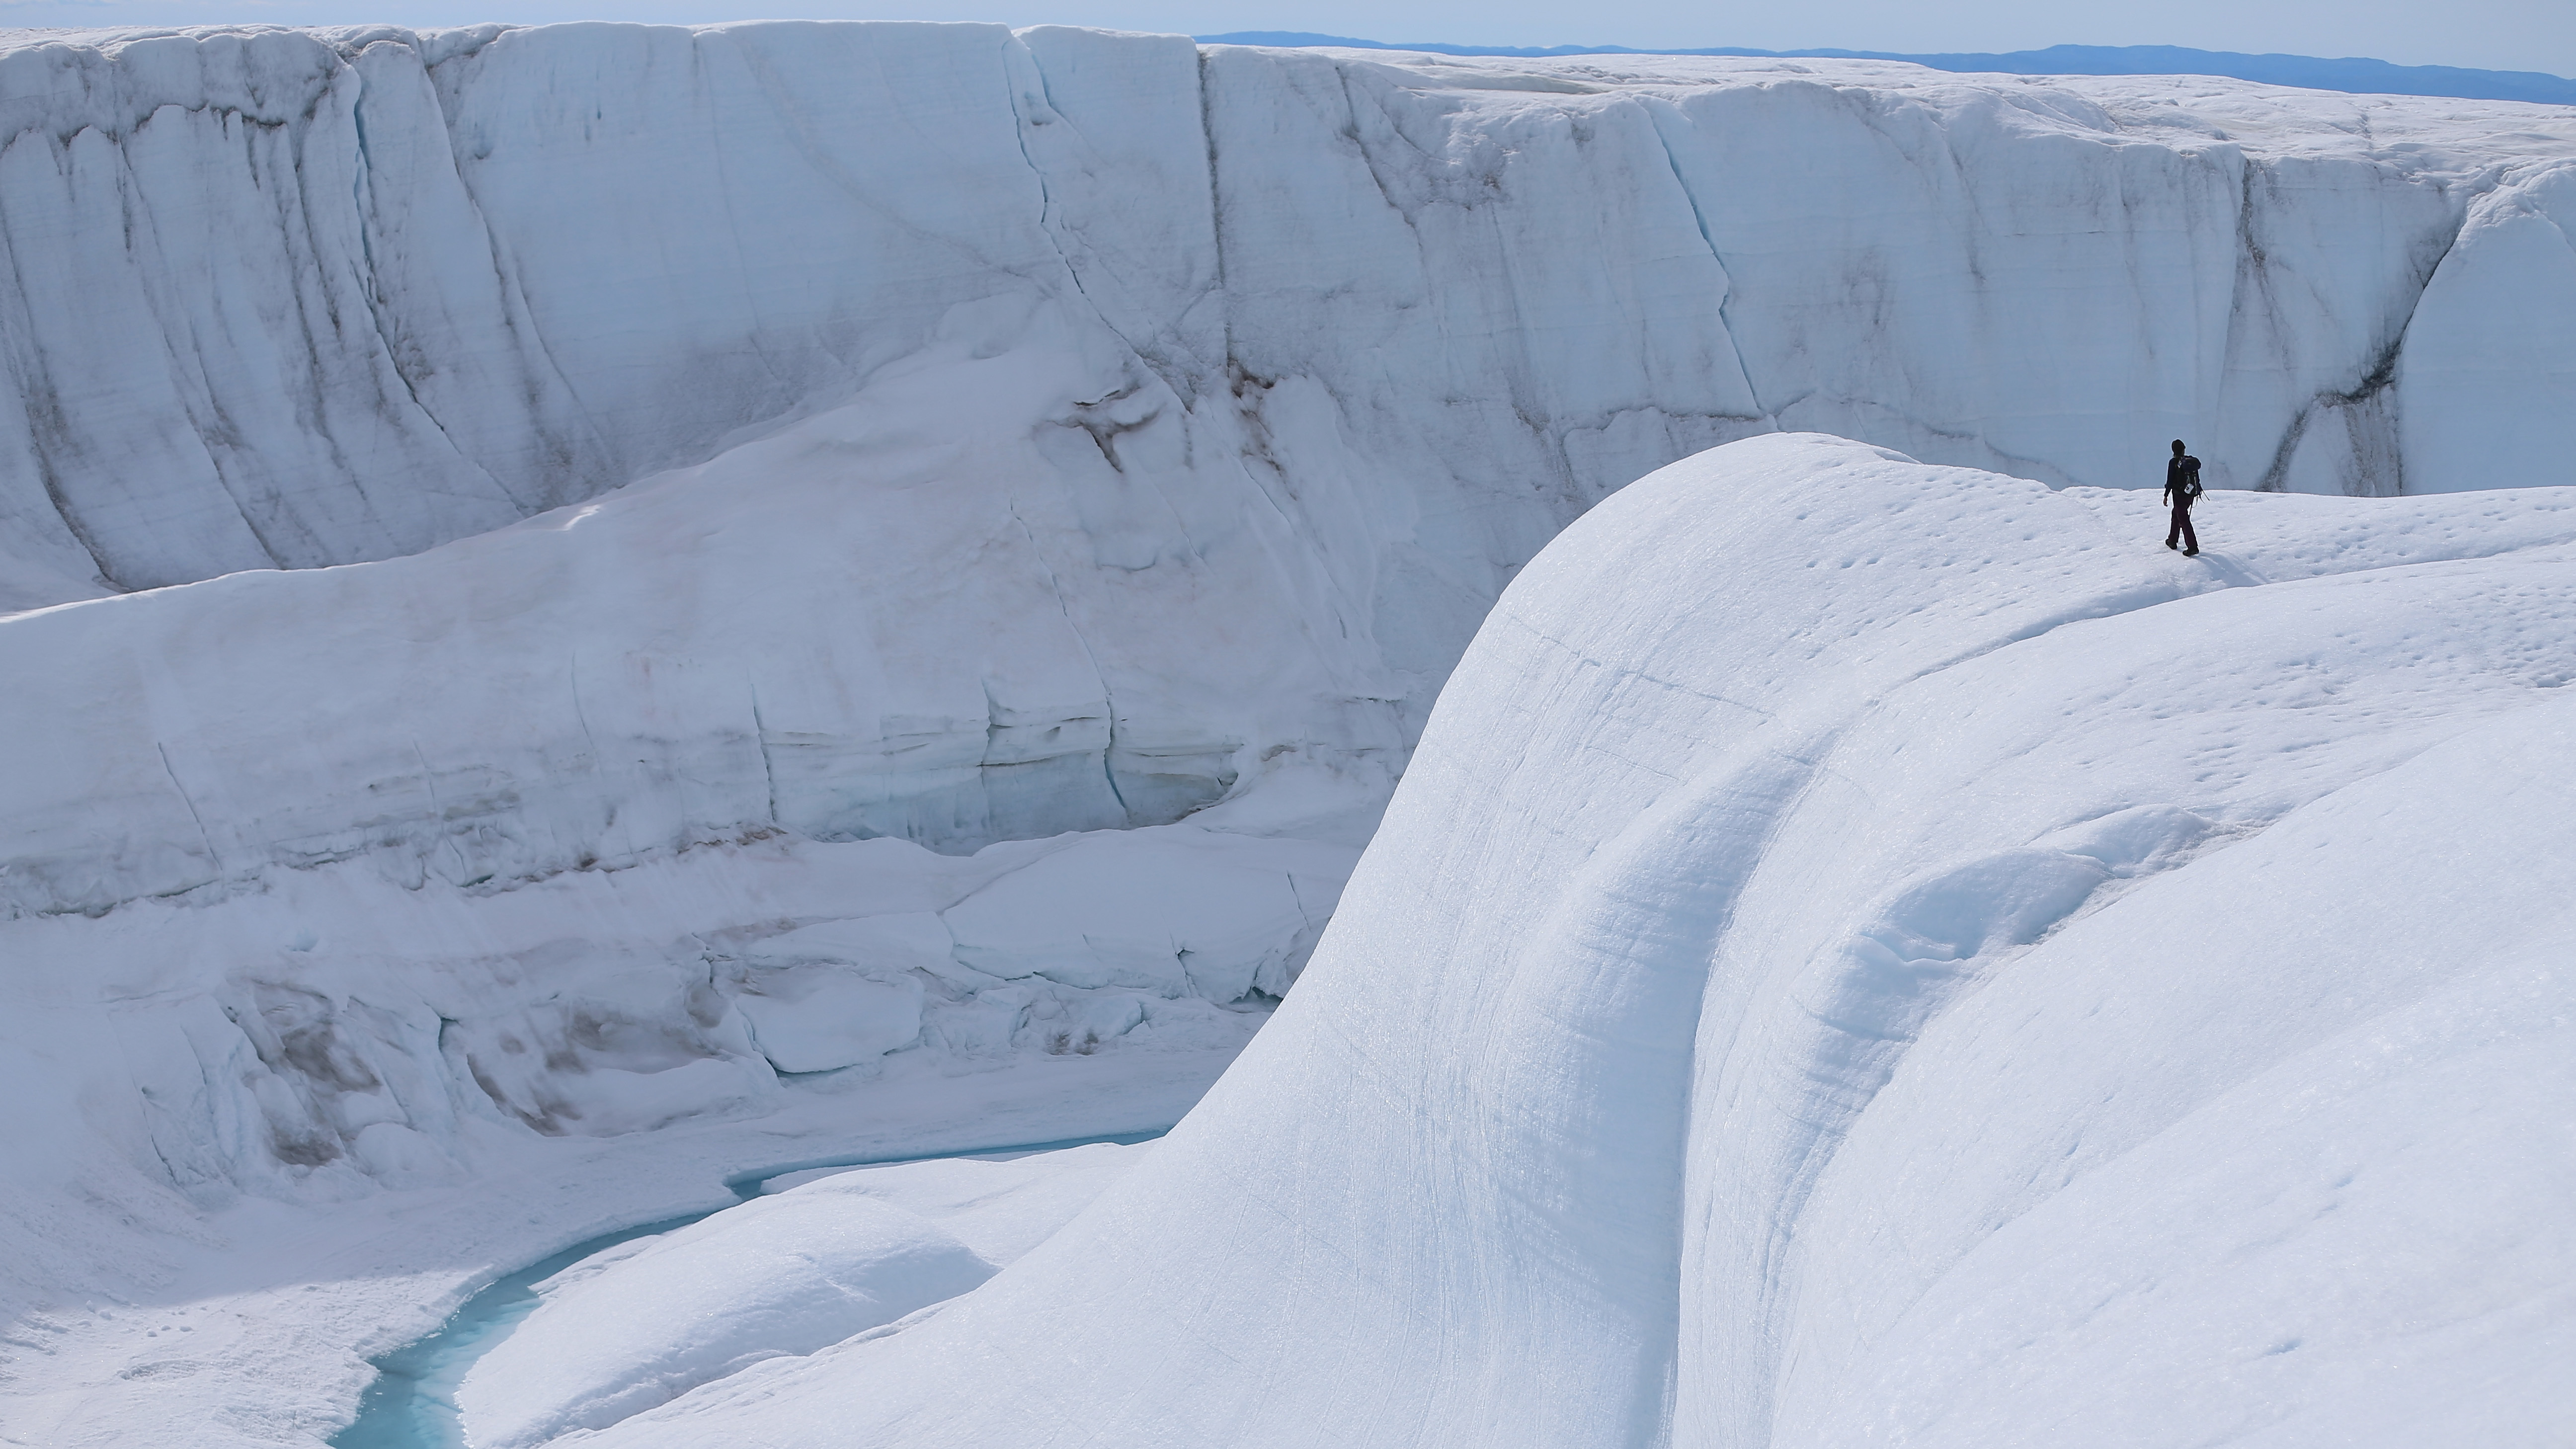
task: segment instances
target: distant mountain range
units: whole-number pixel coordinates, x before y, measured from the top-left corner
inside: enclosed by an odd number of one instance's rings
[[[2289,86],[2346,92],[2489,99],[2576,105],[2576,81],[2548,73],[2398,65],[2374,59],[2218,52],[2168,46],[2109,47],[2068,45],[2009,53],[1904,54],[1823,48],[1789,51],[1725,48],[1650,50],[1616,46],[1499,47],[1425,43],[1396,44],[1299,32],[1239,32],[1195,37],[1202,42],[1291,47],[1337,47],[1415,51],[1460,56],[1554,57],[1583,55],[1664,54],[1784,58],[1858,58],[1906,61],[1949,72],[2073,75],[2204,74]]]

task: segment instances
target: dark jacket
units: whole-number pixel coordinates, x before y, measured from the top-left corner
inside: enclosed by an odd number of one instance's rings
[[[2203,492],[2199,481],[2200,461],[2194,456],[2183,454],[2169,459],[2164,495],[2167,502],[2178,507],[2189,508]]]

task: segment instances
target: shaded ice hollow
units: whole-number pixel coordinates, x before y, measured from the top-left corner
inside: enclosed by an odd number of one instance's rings
[[[908,1354],[1015,1354],[1011,1315],[1077,1328],[1081,1414],[1190,1443],[1663,1433],[1725,1443],[1856,1433],[1828,1413],[1847,1382],[2009,1443],[2011,1410],[1932,1344],[1882,1362],[1909,1302],[1798,1227],[1903,1199],[1860,1149],[1958,1000],[2104,917],[2568,677],[2547,623],[2567,498],[2215,499],[2201,575],[2135,554],[2167,437],[2189,436],[2221,488],[2378,496],[2576,482],[2576,119],[2559,107],[2301,93],[2204,78],[1967,78],[1885,63],[1627,57],[1535,62],[1262,50],[1041,27],[766,24],[17,35],[0,44],[0,238],[18,278],[0,302],[0,610],[0,741],[0,989],[12,1100],[0,1283],[20,1383],[0,1424],[100,1444],[186,1422],[209,1443],[309,1443],[345,1419],[365,1365],[489,1271],[691,1205],[740,1166],[1159,1127],[1259,1027],[1264,1041],[1157,1165],[1028,1262],[894,1338],[713,1381],[616,1433],[808,1436],[853,1383],[894,1416],[942,1382]],[[549,1199],[479,1237],[338,1239],[318,1295],[291,1313],[216,1265],[505,1182]],[[312,1338],[291,1368],[266,1344],[175,1361],[80,1303],[204,1303]],[[1717,444],[1796,430],[1674,465],[1657,539],[1587,524],[1589,584],[1512,583],[1552,537],[1631,480]],[[1313,1365],[1319,1399],[1227,1378],[1234,1332],[1274,1364],[1381,1335],[1371,1375]],[[1438,699],[1451,725],[1368,858],[1377,904],[1317,944]],[[1575,664],[1486,619],[1505,587],[1607,634]],[[1367,1287],[1279,1288],[1279,1216],[1317,1225],[1287,1261],[1371,1263]],[[2021,1213],[1974,1183],[1924,1210],[1960,1243]],[[1817,762],[1867,747],[1952,763],[1861,789]],[[1995,1151],[2095,1135],[2016,1100]],[[2247,1091],[2254,1046],[2148,1093]],[[1994,1334],[2030,1331],[2044,1285],[1995,1279]],[[966,1416],[924,1443],[1075,1432]],[[2064,751],[2044,781],[2002,789],[2012,752]],[[1885,1281],[1951,1285],[1937,1242]],[[1339,965],[1260,1028],[1314,951]],[[798,1323],[910,1300],[860,1287]],[[1481,623],[1482,684],[1441,693]],[[2145,1351],[2104,1327],[2066,1360]],[[2082,1222],[2032,1248],[2091,1262]],[[1169,1246],[1166,1290],[1117,1276]],[[2182,609],[2228,637],[2155,638]]]

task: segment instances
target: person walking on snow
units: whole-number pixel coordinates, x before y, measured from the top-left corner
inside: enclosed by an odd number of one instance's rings
[[[2188,557],[2200,552],[2190,516],[2190,510],[2203,491],[2199,478],[2200,460],[2186,452],[2185,443],[2178,439],[2173,441],[2163,493],[2171,508],[2171,523],[2166,541],[2168,549],[2177,547],[2177,537],[2183,542],[2182,552]]]

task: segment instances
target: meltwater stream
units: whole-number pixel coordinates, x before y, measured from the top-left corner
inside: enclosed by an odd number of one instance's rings
[[[363,1393],[355,1421],[326,1441],[335,1449],[465,1449],[466,1443],[454,1395],[473,1363],[511,1334],[540,1304],[537,1285],[593,1255],[638,1239],[669,1232],[726,1210],[721,1208],[649,1223],[593,1237],[501,1277],[467,1298],[436,1331],[372,1360],[379,1374]],[[946,1159],[1013,1157],[1101,1143],[1130,1145],[1160,1138],[1166,1129],[904,1157],[846,1158],[789,1163],[725,1179],[740,1204],[760,1197],[763,1184],[792,1174]]]

